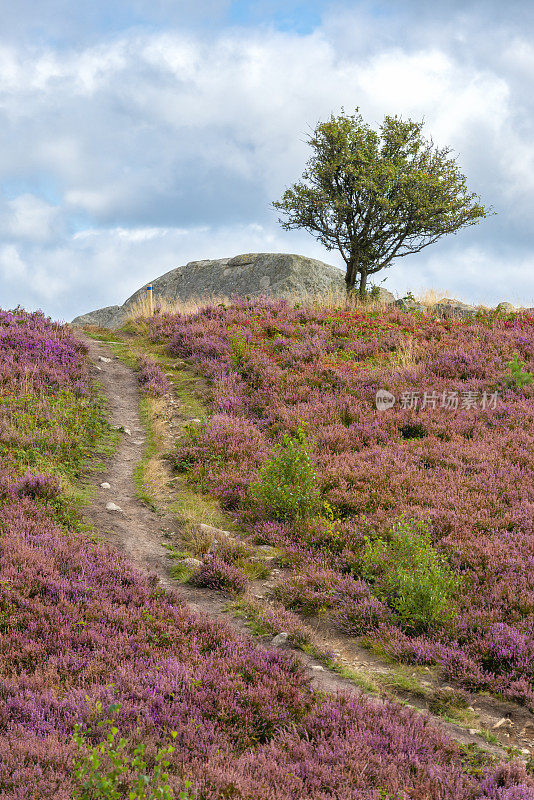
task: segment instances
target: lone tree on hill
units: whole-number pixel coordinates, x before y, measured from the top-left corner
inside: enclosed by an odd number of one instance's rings
[[[286,190],[281,201],[271,204],[288,218],[279,221],[285,229],[303,228],[317,235],[318,240],[329,250],[338,249],[346,264],[346,286],[348,295],[354,293],[357,278],[360,298],[365,298],[368,277],[389,266],[393,260],[420,251],[443,236],[475,224],[490,213],[480,204],[480,198],[467,190],[466,181],[448,147],[440,149],[422,135],[423,123],[386,115],[378,133],[365,123],[357,109],[355,115],[345,115],[343,108],[340,115],[318,124],[307,142],[314,150],[300,181]]]

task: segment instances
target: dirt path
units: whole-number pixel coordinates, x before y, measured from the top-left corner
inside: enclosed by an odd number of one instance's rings
[[[96,492],[86,514],[99,534],[106,537],[145,573],[155,575],[163,587],[179,590],[193,612],[221,620],[260,646],[252,637],[244,622],[224,613],[225,600],[216,592],[191,587],[174,581],[170,575],[171,562],[164,544],[169,534],[178,533],[179,528],[176,517],[154,512],[137,500],[133,472],[144,453],[145,435],[139,415],[139,391],[134,373],[114,356],[107,345],[84,335],[78,331],[77,335],[85,342],[89,350],[89,357],[95,368],[95,378],[101,385],[109,401],[108,416],[110,424],[124,429],[118,448],[103,473],[96,476]],[[360,695],[366,693],[353,683],[325,668],[317,661],[296,649],[295,653],[317,688],[327,692],[344,691]],[[501,757],[507,755],[501,747],[487,742],[481,736],[462,727],[445,721],[441,717],[430,715],[436,726],[442,729],[452,738],[463,744],[475,744],[488,752]],[[121,510],[110,510],[105,507],[111,502]],[[369,695],[374,702],[383,702],[379,697]],[[494,719],[503,714],[501,709],[489,719]],[[111,488],[102,488],[99,483],[108,483]]]

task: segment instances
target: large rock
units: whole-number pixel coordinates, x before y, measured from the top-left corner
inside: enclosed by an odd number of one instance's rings
[[[393,302],[395,306],[406,312],[424,312],[425,310],[424,306],[420,303],[414,300],[407,298],[401,298]]]
[[[499,303],[495,310],[504,313],[514,313],[516,310],[514,306],[511,303],[507,302],[502,302],[500,303]]]
[[[391,305],[395,304],[395,296],[390,292],[382,287],[377,287],[374,293],[371,295],[373,299],[376,299],[377,301],[386,305]]]
[[[121,307],[117,305],[113,305],[79,316],[74,319],[72,324],[81,326],[88,325],[95,325],[107,328],[111,327],[110,323],[113,321],[116,316],[120,313]]]
[[[471,319],[477,314],[478,310],[476,307],[451,298],[444,298],[431,307],[432,313],[444,318],[459,319]]]
[[[236,294],[242,297],[264,295],[271,297],[291,296],[297,300],[312,295],[344,294],[344,271],[320,261],[293,254],[257,253],[240,255],[230,258],[196,261],[174,269],[140,288],[119,307],[113,306],[76,317],[72,323],[76,325],[96,324],[111,328],[120,327],[146,300],[146,285],[152,285],[154,305],[156,309],[161,300],[163,304],[193,300],[208,300],[212,298],[224,298]]]

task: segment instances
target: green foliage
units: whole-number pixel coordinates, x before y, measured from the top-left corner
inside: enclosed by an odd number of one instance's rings
[[[171,567],[170,572],[172,577],[177,581],[181,583],[186,583],[189,579],[193,573],[193,569],[186,564],[182,562],[178,562]]]
[[[106,739],[91,747],[79,725],[75,726],[74,741],[80,753],[74,763],[75,777],[79,785],[74,796],[75,800],[166,800],[174,800],[168,782],[169,775],[166,770],[170,764],[169,757],[176,749],[171,745],[159,749],[154,758],[154,763],[149,767],[145,754],[146,746],[141,743],[134,746],[124,737],[119,737],[119,731],[113,720],[113,716],[121,708],[120,704],[115,704],[109,707],[109,718],[98,720],[97,727],[107,729]],[[193,800],[186,792],[180,792],[178,800]],[[96,706],[97,714],[102,716],[102,705],[99,701]],[[185,785],[186,791],[192,784],[187,781]],[[172,739],[176,738],[176,732],[171,732]]]
[[[511,361],[506,364],[508,371],[505,377],[506,382],[511,386],[516,386],[521,388],[534,382],[534,376],[526,370],[526,364],[519,360],[519,353],[515,352]]]
[[[437,689],[432,692],[428,702],[429,710],[433,713],[445,717],[451,718],[458,715],[458,712],[465,711],[469,706],[469,699],[465,692],[452,690],[448,691],[444,689]]]
[[[322,505],[322,513],[309,522],[306,534],[306,538],[310,543],[314,542],[316,546],[321,542],[328,550],[334,553],[340,553],[347,545],[347,537],[344,527],[343,520],[337,517],[332,506],[328,501],[324,501]]]
[[[475,224],[488,214],[476,195],[468,192],[465,177],[460,171],[450,149],[436,147],[422,136],[423,123],[386,115],[378,133],[365,123],[357,109],[355,115],[347,115],[343,112],[318,125],[307,142],[314,150],[300,181],[286,190],[281,201],[271,204],[287,218],[280,221],[285,229],[303,228],[313,233],[326,248],[339,250],[347,266],[346,278],[347,290],[353,291],[358,276],[360,296],[365,298],[367,277],[390,265],[393,259],[418,252],[443,236]]]
[[[246,340],[240,337],[229,336],[229,342],[232,355],[232,363],[236,372],[242,372],[246,367],[246,366],[250,352],[250,345]]]
[[[53,471],[55,465],[60,464],[63,473],[77,478],[97,445],[109,428],[104,417],[104,400],[102,396],[80,397],[66,389],[51,394],[25,394],[18,397],[0,397],[0,416],[11,428],[11,437],[5,437],[0,444],[0,457],[15,459],[21,472],[31,467]]]
[[[261,503],[272,517],[283,520],[305,520],[313,516],[319,506],[319,494],[317,486],[317,477],[312,462],[304,424],[300,424],[295,437],[285,434],[282,442],[277,445],[271,458],[261,470],[259,481],[251,486],[251,497]]]
[[[373,590],[377,597],[388,604],[411,632],[419,633],[433,627],[444,625],[455,616],[454,597],[461,585],[461,578],[454,574],[445,557],[433,546],[428,524],[422,521],[411,521],[401,518],[392,528],[389,540],[365,538],[365,548],[361,557],[358,570],[362,578],[373,585]]]
[[[367,292],[369,299],[374,300],[379,300],[380,296],[380,287],[376,285],[372,285],[374,286],[370,286]]]

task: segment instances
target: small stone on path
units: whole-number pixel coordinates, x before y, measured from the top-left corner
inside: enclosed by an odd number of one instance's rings
[[[289,637],[289,632],[281,632],[272,638],[271,645],[278,647],[285,645],[288,641]]]
[[[100,356],[98,356],[98,360],[101,362],[105,363],[109,363],[111,362],[111,358]]]
[[[183,564],[187,567],[193,569],[197,569],[203,565],[202,561],[196,558],[192,557],[188,557],[178,562]]]
[[[112,502],[108,502],[106,505],[106,510],[114,512],[123,512],[122,508],[116,504]]]
[[[493,729],[497,729],[503,727],[511,727],[513,723],[512,723],[510,719],[505,717],[501,717],[492,727]]]
[[[106,489],[110,489],[111,487],[109,483],[107,482],[103,482],[100,484],[101,488]]]
[[[199,528],[200,532],[206,534],[210,535],[214,537],[227,538],[232,538],[232,534],[228,531],[223,530],[210,525],[204,523],[200,523]]]

